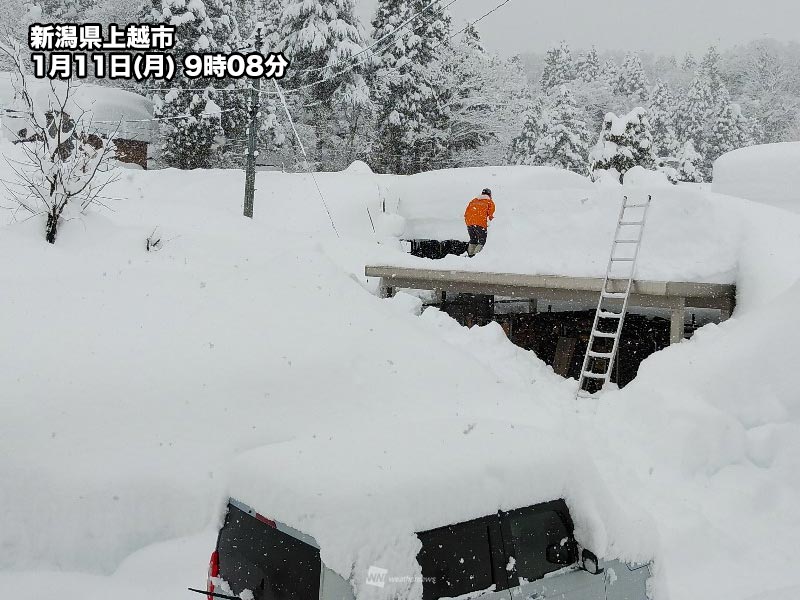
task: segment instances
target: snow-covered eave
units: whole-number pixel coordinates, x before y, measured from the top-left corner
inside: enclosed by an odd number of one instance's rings
[[[602,290],[603,278],[576,277],[565,275],[546,275],[469,271],[461,271],[449,269],[420,268],[386,265],[372,265],[364,267],[367,276],[384,278],[395,287],[405,287],[397,284],[412,281],[416,283],[436,285],[440,289],[446,286],[465,286],[474,289],[488,290],[498,288],[519,292],[539,291],[543,290],[584,291],[591,292],[594,296]],[[732,284],[701,282],[635,280],[632,285],[632,296],[646,296],[677,297],[703,299],[710,302],[716,301],[722,298],[734,298],[736,286]],[[499,292],[493,292],[497,295],[506,295]],[[509,294],[523,296],[521,293]]]
[[[448,269],[416,268],[384,265],[365,266],[365,276],[382,278],[384,288],[435,289],[454,292],[506,296],[525,298],[545,297],[555,300],[596,300],[604,284],[603,278],[489,272],[463,271]],[[730,313],[735,306],[736,286],[731,284],[700,282],[636,280],[632,283],[631,304],[635,306],[671,308],[686,306],[697,308],[716,308]],[[611,291],[623,291],[617,289],[611,281]]]

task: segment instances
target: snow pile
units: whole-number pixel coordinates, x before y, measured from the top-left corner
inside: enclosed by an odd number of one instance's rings
[[[652,559],[656,535],[652,525],[636,506],[618,506],[591,463],[585,460],[581,449],[564,440],[557,421],[537,428],[501,421],[462,418],[458,419],[393,422],[388,426],[375,425],[368,432],[348,430],[256,449],[238,457],[231,472],[231,496],[278,520],[312,536],[319,543],[323,562],[359,588],[370,565],[379,565],[395,573],[421,576],[416,558],[421,546],[414,533],[562,497],[576,520],[576,539],[602,557],[644,561]],[[383,597],[420,598],[419,584],[406,583],[403,589],[385,588]]]
[[[372,174],[373,172],[367,164],[360,160],[356,160],[344,171],[353,174]]]
[[[760,145],[738,149],[723,155],[714,164],[712,189],[716,192],[740,197],[800,213],[800,141],[774,144]]]
[[[628,170],[624,176],[624,185],[634,187],[646,187],[650,188],[665,187],[672,185],[664,172],[660,171],[648,170],[640,166],[636,166]]]
[[[793,551],[800,526],[800,476],[800,396],[795,379],[797,353],[792,351],[800,331],[797,307],[800,302],[800,283],[756,310],[721,324],[704,326],[691,340],[655,354],[642,363],[637,379],[624,389],[609,395],[597,414],[597,444],[609,443],[618,448],[638,448],[637,453],[626,456],[626,464],[640,479],[632,497],[647,508],[660,524],[661,548],[657,559],[668,574],[670,597],[709,598],[789,598],[795,596],[769,595],[767,590],[795,589],[799,582]],[[764,548],[774,549],[765,555]]]
[[[403,236],[407,239],[454,239],[467,240],[463,217],[466,206],[471,199],[479,195],[484,188],[490,188],[499,208],[522,205],[537,197],[560,199],[572,192],[573,197],[585,197],[592,186],[587,179],[570,171],[549,167],[515,166],[440,170],[397,179],[387,192],[387,209],[404,217],[408,222]]]
[[[655,555],[659,571],[658,600],[792,598],[800,583],[793,557],[800,524],[800,415],[794,365],[800,322],[800,215],[688,186],[656,189],[641,262],[652,277],[677,275],[737,283],[740,301],[733,319],[646,359],[635,383],[598,401],[573,402],[574,382],[561,380],[531,354],[513,347],[496,325],[465,330],[439,311],[425,310],[416,298],[378,300],[363,277],[363,265],[382,261],[478,270],[496,266],[592,275],[604,269],[622,192],[650,193],[650,187],[595,186],[579,176],[554,169],[496,168],[395,177],[364,173],[327,173],[317,177],[340,235],[337,239],[309,175],[258,172],[254,221],[241,218],[243,175],[238,170],[129,172],[110,190],[112,208],[65,223],[55,247],[44,243],[38,217],[0,228],[0,328],[6,341],[0,354],[3,417],[0,422],[0,588],[11,598],[176,598],[189,585],[202,587],[214,534],[194,537],[218,517],[236,455],[257,448],[248,460],[303,462],[302,448],[320,457],[317,476],[300,480],[287,469],[271,469],[282,489],[242,488],[242,492],[331,537],[328,503],[305,493],[323,485],[333,506],[354,512],[368,486],[380,511],[395,507],[410,519],[381,534],[397,537],[396,560],[408,560],[413,551],[408,534],[443,516],[438,506],[421,509],[425,488],[453,506],[448,521],[494,506],[521,505],[563,490],[573,504],[581,534],[601,555]],[[485,186],[493,188],[499,209],[485,251],[471,261],[454,257],[435,263],[414,259],[380,237],[382,229],[452,217],[460,230],[465,203]],[[434,477],[445,468],[480,481],[472,494],[450,492],[455,479]],[[364,544],[355,569],[393,550]],[[159,252],[145,252],[145,239],[157,225],[166,243]],[[349,531],[332,562],[358,547],[359,531]],[[556,471],[547,439],[575,472]],[[378,469],[395,461],[402,465],[396,482]],[[521,473],[530,467],[547,476],[540,487]],[[365,431],[364,453],[345,432]],[[450,446],[475,460],[454,461]],[[4,144],[1,153],[10,158],[17,148]],[[407,481],[410,493],[390,495]],[[12,177],[0,161],[0,179]],[[297,514],[300,499],[310,511]]]

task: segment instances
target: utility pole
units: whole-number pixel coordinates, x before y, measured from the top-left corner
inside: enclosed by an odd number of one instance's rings
[[[257,131],[258,129],[257,122],[259,111],[261,78],[257,78],[250,82],[251,88],[250,115],[248,131],[246,173],[245,184],[244,207],[244,216],[251,218],[253,217],[255,183],[256,170],[255,172]],[[257,29],[255,39],[255,47],[257,52],[262,52],[262,28],[260,25]]]

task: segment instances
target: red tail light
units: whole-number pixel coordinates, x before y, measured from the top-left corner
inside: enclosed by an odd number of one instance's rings
[[[276,528],[276,523],[272,520],[258,513],[255,514],[256,519],[263,523],[272,528]]]
[[[218,577],[219,573],[219,553],[215,550],[211,555],[209,563],[207,584],[208,600],[214,600],[214,596],[210,595],[216,590],[212,578]]]

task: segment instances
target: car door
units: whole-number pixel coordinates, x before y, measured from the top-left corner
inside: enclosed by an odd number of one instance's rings
[[[437,600],[468,597],[472,600],[511,600],[507,574],[505,568],[503,543],[499,516],[495,515],[428,531],[417,534],[423,546],[417,557],[422,570],[423,582],[423,600]]]
[[[601,574],[593,575],[579,568],[577,561],[577,552],[569,549],[574,548],[573,527],[566,504],[562,501],[554,501],[502,514],[502,528],[509,565],[511,595],[513,600],[606,600],[605,577]],[[565,554],[570,554],[569,564],[555,564],[547,561],[547,546],[557,544],[568,550]]]

